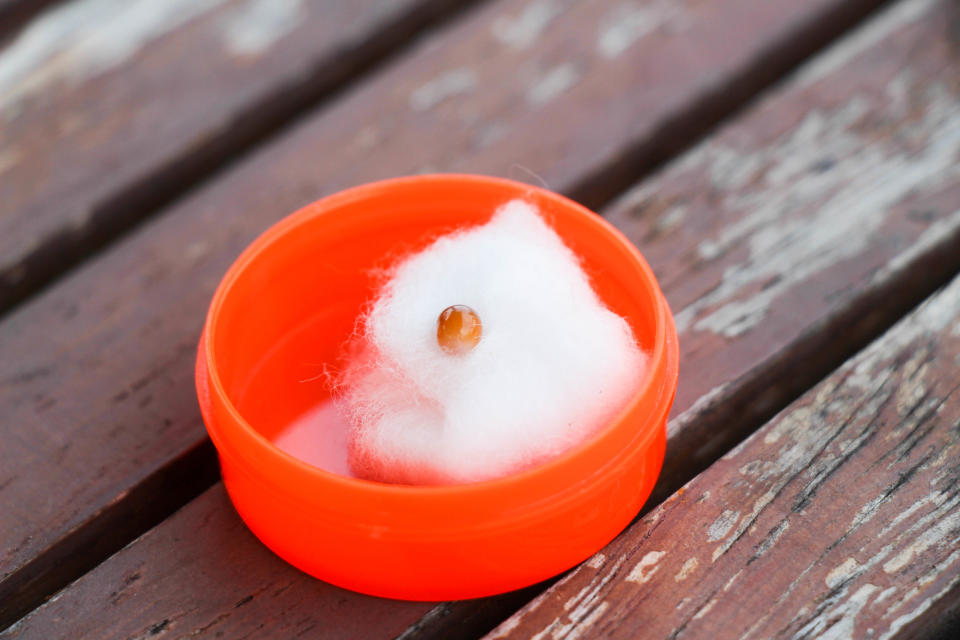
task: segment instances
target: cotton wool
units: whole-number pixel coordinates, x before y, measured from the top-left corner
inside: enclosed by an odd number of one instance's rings
[[[424,250],[397,263],[359,325],[350,360],[336,385],[350,422],[348,461],[355,476],[383,482],[425,485],[466,483],[496,478],[533,467],[580,444],[617,414],[644,375],[645,359],[626,321],[603,306],[576,257],[529,202],[514,199],[499,208],[488,223],[440,237]],[[482,335],[475,347],[462,354],[449,354],[438,345],[437,324],[440,312],[457,303],[474,309],[482,324]]]

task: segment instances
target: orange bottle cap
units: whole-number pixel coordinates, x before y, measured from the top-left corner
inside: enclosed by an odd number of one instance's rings
[[[568,199],[540,188],[498,178],[467,175],[429,175],[388,180],[353,188],[314,202],[273,226],[251,244],[229,269],[213,297],[198,350],[196,384],[204,421],[220,456],[224,482],[237,511],[253,532],[282,558],[308,573],[339,586],[374,595],[412,600],[444,600],[485,596],[534,584],[578,564],[612,540],[635,516],[653,488],[663,461],[667,417],[676,392],[679,356],[674,320],[650,268],[635,247],[604,219]],[[324,471],[280,450],[270,439],[282,425],[316,405],[319,385],[306,385],[298,375],[258,375],[268,358],[274,371],[298,371],[305,359],[335,362],[358,316],[377,288],[377,272],[403,253],[423,248],[439,234],[487,221],[497,207],[514,198],[531,200],[580,259],[603,303],[627,319],[648,357],[648,374],[617,418],[588,442],[536,468],[491,481],[454,486],[420,487],[381,484]],[[277,363],[277,347],[291,340],[310,346],[310,355],[293,348]]]

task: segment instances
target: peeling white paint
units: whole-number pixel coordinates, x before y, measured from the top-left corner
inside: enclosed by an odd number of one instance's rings
[[[846,580],[854,576],[857,572],[860,566],[854,558],[848,557],[843,562],[828,573],[825,578],[825,584],[832,589],[836,587]]]
[[[920,404],[920,410],[914,413],[923,414],[940,401],[931,397],[926,402],[922,403],[922,399],[928,388],[926,377],[931,364],[923,362],[929,358],[929,353],[924,349],[917,349],[899,369],[900,384],[895,393],[895,404],[898,416],[907,418],[912,407]],[[901,420],[889,434],[890,438],[900,438],[901,434],[912,430],[920,416],[914,416],[914,419]]]
[[[756,459],[758,460],[752,460],[739,467],[738,472],[742,475],[750,477],[757,477],[765,464],[763,460]]]
[[[669,208],[660,216],[654,226],[654,231],[662,233],[677,227],[686,219],[688,211],[688,207],[684,205],[677,205]]]
[[[801,428],[808,422],[812,415],[817,401],[794,408],[788,413],[783,414],[764,434],[763,441],[764,445],[771,445],[780,441],[784,436],[795,432],[796,429]],[[832,390],[836,388],[836,384],[831,384],[832,380],[826,383]]]
[[[625,562],[625,557],[620,557],[611,565],[611,570],[606,572],[595,574],[587,584],[574,596],[564,603],[564,608],[567,612],[579,608],[583,610],[592,608],[597,602],[601,591],[613,578],[619,569]]]
[[[870,500],[859,509],[852,520],[850,526],[850,530],[853,530],[864,524],[873,518],[876,514],[880,506],[889,499],[884,493]]]
[[[75,86],[120,65],[154,40],[222,4],[224,0],[76,0],[52,8],[28,25],[0,54],[0,109],[10,115],[16,112],[21,101],[59,83]]]
[[[891,617],[894,612],[901,608],[922,592],[920,591],[926,588],[938,578],[952,574],[946,573],[951,570],[952,566],[960,556],[960,550],[956,550],[944,560],[933,565],[926,573],[915,580],[912,587],[893,603],[885,612],[885,617]],[[917,607],[924,607],[923,603],[917,605]],[[960,582],[960,576],[955,580]],[[939,594],[942,595],[943,591]]]
[[[750,514],[747,515],[742,518],[736,528],[733,535],[715,549],[712,555],[712,563],[725,553],[756,519],[759,514],[774,498],[776,494],[776,490],[770,489],[755,500]],[[781,480],[784,485],[785,481]]]
[[[742,574],[744,569],[740,569],[729,579],[727,581],[722,588],[722,592],[728,592],[733,586]]]
[[[854,628],[856,617],[867,603],[870,597],[879,587],[868,583],[859,588],[851,597],[816,617],[803,627],[795,634],[793,638],[804,638],[816,636],[821,640],[847,640],[854,637]]]
[[[726,195],[723,206],[728,210],[751,212],[699,246],[703,259],[714,259],[734,248],[746,245],[750,257],[726,269],[721,284],[679,312],[675,319],[680,332],[693,328],[730,337],[741,335],[763,321],[774,301],[804,281],[847,258],[863,252],[896,205],[915,190],[934,189],[960,175],[960,114],[953,96],[944,86],[914,87],[925,99],[924,119],[914,129],[923,132],[924,147],[912,155],[897,146],[886,147],[854,127],[866,112],[865,102],[855,97],[838,108],[811,111],[797,128],[776,146],[751,154],[761,157],[765,170],[755,189]],[[687,169],[702,165],[710,172],[715,163],[731,163],[732,151],[716,142],[698,148],[682,163]],[[832,163],[827,171],[810,170],[824,157]],[[923,236],[923,244],[936,241],[932,235]],[[952,218],[942,226],[956,224]]]
[[[919,20],[933,8],[940,4],[939,0],[908,0],[891,4],[878,16],[866,22],[852,33],[846,36],[834,47],[830,49],[828,54],[819,56],[804,66],[796,73],[796,83],[801,86],[812,84],[845,67],[856,57],[875,46],[903,27]]]
[[[895,573],[901,570],[912,562],[916,556],[921,554],[931,547],[937,545],[956,545],[960,536],[960,510],[956,512],[944,515],[935,523],[920,534],[912,543],[883,565],[883,570],[889,574]]]
[[[626,559],[622,557],[614,562],[608,571],[599,573],[583,588],[574,596],[564,603],[564,609],[567,613],[568,622],[564,623],[559,618],[553,621],[549,626],[532,638],[541,640],[546,638],[572,640],[579,638],[589,631],[590,626],[609,608],[609,603],[600,600],[600,594],[603,589],[615,576]]]
[[[740,517],[739,511],[729,510],[724,510],[721,514],[710,526],[707,533],[707,540],[710,542],[715,542],[724,538],[729,532]]]
[[[581,617],[574,619],[572,614],[570,623],[565,624],[556,619],[544,630],[531,637],[531,640],[572,640],[578,640],[582,638],[589,638],[589,629],[606,611],[609,607],[609,603],[602,602]]]
[[[713,159],[709,168],[709,175],[713,186],[726,191],[730,191],[742,188],[763,168],[764,159],[761,154],[745,155],[732,149],[719,146],[714,150]],[[706,257],[704,253],[705,249],[701,246],[700,253]]]
[[[620,4],[603,16],[599,27],[596,46],[598,53],[607,59],[615,59],[642,38],[666,25],[678,32],[690,24],[690,19],[684,7],[676,0],[656,0],[642,5],[630,4]]]
[[[226,47],[231,54],[239,56],[257,56],[267,51],[277,42],[296,28],[302,19],[302,0],[248,0],[225,17],[221,23],[221,33]]]
[[[691,575],[699,566],[699,560],[695,557],[691,557],[685,561],[680,570],[674,577],[675,582],[681,582]]]
[[[638,584],[645,584],[660,568],[656,565],[666,553],[663,551],[652,551],[645,554],[637,564],[632,569],[625,579],[628,582],[632,582]]]
[[[530,48],[554,19],[562,13],[563,8],[559,2],[544,0],[539,0],[528,4],[517,16],[501,16],[492,23],[492,35],[496,40],[505,45],[520,49]]]
[[[873,604],[878,605],[880,604],[892,595],[897,591],[897,586],[891,586],[880,593],[875,599]]]
[[[948,498],[948,494],[940,491],[935,491],[917,500],[911,505],[899,512],[893,519],[888,522],[880,532],[880,536],[884,536],[905,521],[909,521],[915,524],[922,521],[923,517],[917,518],[916,512],[925,507],[933,505],[935,509],[942,506]],[[924,517],[930,517],[928,512]]]
[[[489,637],[492,640],[503,638],[509,636],[519,625],[523,620],[525,615],[532,611],[536,611],[552,593],[552,589],[547,589],[542,591],[531,601],[526,604],[517,612],[503,622],[490,632]],[[567,583],[577,572],[573,571],[562,578],[556,585],[561,585]]]
[[[459,68],[443,73],[422,85],[412,92],[409,98],[409,104],[412,110],[420,112],[426,111],[447,99],[459,95],[468,94],[475,90],[478,85],[478,78],[476,72],[469,68]]]
[[[889,640],[896,637],[899,632],[906,624],[919,617],[935,603],[939,601],[948,593],[955,588],[960,581],[960,575],[954,574],[953,579],[947,581],[945,585],[938,592],[931,594],[921,602],[916,605],[913,610],[900,616],[892,621],[888,630],[879,640]],[[946,561],[937,567],[938,573],[956,561],[960,556],[960,549],[951,554]]]
[[[532,106],[537,107],[542,106],[571,88],[579,81],[581,74],[573,64],[565,63],[551,69],[533,82],[526,92],[526,101]]]
[[[585,562],[585,566],[595,569],[600,569],[606,562],[606,558],[605,554],[601,553],[597,553]]]
[[[853,384],[865,389],[872,388],[875,384],[875,377],[873,373],[878,367],[880,362],[891,353],[904,349],[922,337],[928,335],[938,335],[945,331],[960,314],[960,278],[954,280],[937,295],[926,300],[911,316],[910,322],[899,324],[896,331],[890,331],[854,361],[854,370],[848,378],[848,384]]]
[[[709,612],[715,605],[717,601],[717,597],[713,597],[704,605],[700,607],[693,617],[692,620],[698,620],[702,618],[709,613]]]

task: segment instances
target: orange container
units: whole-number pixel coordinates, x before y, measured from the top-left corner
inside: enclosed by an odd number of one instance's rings
[[[652,490],[663,460],[668,414],[677,388],[678,349],[673,317],[650,269],[636,248],[598,215],[553,192],[506,180],[472,175],[431,175],[387,180],[350,189],[311,204],[273,226],[248,247],[228,271],[213,298],[198,352],[196,382],[203,419],[220,456],[224,482],[237,511],[253,532],[278,555],[309,574],[342,587],[374,595],[411,600],[444,600],[485,596],[530,585],[568,569],[602,548],[633,519]],[[532,201],[582,262],[601,298],[612,310],[626,318],[649,357],[648,374],[621,414],[591,440],[542,466],[496,480],[455,486],[421,487],[380,484],[322,470],[279,449],[272,440],[288,424],[329,398],[329,389],[319,373],[325,365],[335,366],[359,313],[374,294],[378,270],[404,254],[421,249],[441,233],[487,221],[498,206],[518,196]]]

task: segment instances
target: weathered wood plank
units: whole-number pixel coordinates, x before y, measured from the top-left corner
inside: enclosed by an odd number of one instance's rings
[[[0,45],[0,312],[213,170],[405,43],[419,30],[469,2],[445,2],[441,0],[355,0],[165,0],[72,0],[48,8]]]
[[[772,177],[784,171],[780,162],[762,164],[748,191],[744,184],[713,182],[720,166],[703,162],[740,140],[742,152],[770,158],[794,136],[805,111],[830,110],[858,96],[880,95],[901,69],[913,74],[912,81],[926,87],[936,77],[949,84],[953,53],[941,46],[944,4],[912,1],[872,25],[870,32],[825,53],[784,89],[610,209],[609,215],[640,245],[658,272],[674,309],[711,309],[698,302],[726,272],[756,264],[750,247],[782,228],[807,225],[820,233],[836,221],[818,217],[819,206],[835,198],[856,199],[901,171],[917,166],[930,138],[942,138],[953,109],[945,109],[908,147],[901,147],[896,132],[928,108],[925,102],[916,103],[916,112],[901,113],[895,102],[870,99],[861,119],[840,122],[826,137],[814,137],[797,152],[800,157],[834,137],[846,140],[833,162],[841,169],[870,151],[890,160],[853,188],[838,177],[823,191],[800,188],[823,173],[821,165],[801,163],[797,171],[776,182]],[[877,225],[863,230],[863,242],[837,260],[823,260],[776,296],[764,321],[734,335],[717,335],[688,322],[681,337],[685,371],[677,409],[688,411],[673,423],[665,486],[676,486],[693,475],[680,463],[688,457],[701,463],[709,458],[684,441],[684,434],[714,423],[713,451],[731,446],[743,425],[749,425],[809,380],[884,326],[900,315],[902,306],[959,267],[960,216],[956,214],[958,179],[950,171],[916,186],[875,210]],[[107,608],[121,618],[141,605],[138,595],[118,609],[106,604],[107,596],[123,572],[118,567],[151,562],[152,549],[137,542],[70,587],[94,614]],[[448,637],[449,626],[438,636],[439,623],[463,619],[485,603],[443,605],[406,637]],[[756,379],[764,379],[773,390],[764,402],[746,408],[739,421],[715,421]],[[50,630],[50,621],[63,614],[62,599],[39,609],[17,629],[18,637],[39,637]],[[150,584],[149,599],[169,591],[167,609],[153,609],[162,618],[178,615],[177,600],[190,585],[162,580],[167,586]],[[725,255],[708,261],[697,256],[701,242],[715,242],[747,224],[751,232],[733,237]],[[311,614],[297,605],[312,582],[306,578],[288,591],[290,616]],[[764,196],[790,203],[759,221],[748,217]],[[808,244],[803,234],[791,234],[782,240],[781,251],[797,253]],[[187,536],[181,521],[172,519],[148,534],[144,541],[172,528]],[[190,613],[180,628],[191,628],[212,616],[207,610]],[[259,570],[236,588],[253,589],[271,573]],[[888,123],[888,137],[879,136],[862,125],[873,120]],[[694,263],[673,278],[674,256],[683,256]],[[841,237],[822,244],[823,252],[844,251]],[[175,389],[188,396],[189,380],[179,383],[167,373]],[[762,286],[731,293],[730,301],[740,300]],[[672,203],[685,204],[686,214],[670,213]],[[198,557],[192,571],[203,572],[206,560]],[[885,302],[877,312],[865,313],[879,299]],[[225,607],[211,617],[235,615]],[[413,605],[396,603],[401,616]],[[882,55],[869,45],[883,40]],[[820,351],[830,351],[832,359],[816,357]],[[717,354],[721,348],[728,358],[724,363]],[[166,229],[158,220],[152,231]],[[804,360],[818,361],[807,369]]]
[[[131,599],[139,603],[129,616],[103,611],[103,617],[81,615],[92,606],[83,594],[65,594],[51,602],[66,608],[53,623],[49,637],[70,637],[79,639],[168,637],[279,638],[309,637],[349,639],[396,636],[419,618],[424,606],[350,594],[306,576],[292,567],[275,563],[271,552],[256,540],[230,508],[226,493],[219,484],[169,519],[177,526],[150,532],[137,543],[150,551],[146,557],[123,555],[110,568],[115,572],[99,584],[114,611],[123,610]],[[2,634],[10,638],[31,633],[26,625],[15,625]],[[182,590],[165,590],[165,584],[181,584]]]
[[[837,366],[836,355],[857,349],[926,296],[933,284],[945,282],[957,269],[960,253],[960,56],[951,27],[960,16],[957,4],[938,0],[910,0],[895,4],[799,71],[785,88],[617,202],[607,216],[641,247],[662,280],[681,332],[681,362],[698,362],[681,376],[677,407],[698,403],[696,411],[671,423],[669,447],[684,454],[667,460],[664,475],[704,468],[763,418]]]
[[[657,268],[679,318],[684,362],[723,361],[742,373],[699,399],[694,408],[673,420],[661,495],[677,487],[682,470],[699,467],[732,442],[729,435],[742,431],[737,425],[769,410],[770,397],[789,395],[811,370],[823,372],[841,344],[854,345],[885,322],[880,317],[914,296],[917,278],[935,268],[942,274],[955,270],[960,244],[957,180],[958,96],[957,50],[949,25],[956,23],[956,6],[950,3],[910,2],[896,5],[803,70],[784,92],[751,112],[740,124],[729,127],[616,205],[611,217],[633,237],[646,240],[643,251]],[[849,245],[870,244],[869,254],[904,240],[903,229],[923,218],[933,223],[902,256],[868,259],[848,253]],[[677,405],[684,406],[697,377],[716,365],[685,367]],[[826,307],[823,319],[805,331],[794,324],[810,304]],[[570,599],[581,586],[558,585],[548,597]],[[783,278],[795,279],[798,269],[808,284],[776,290]],[[861,266],[860,285],[842,285]],[[744,356],[757,358],[752,370],[736,363]],[[838,181],[820,177],[831,170],[850,177]],[[898,295],[883,294],[883,284],[895,281]],[[900,201],[891,207],[891,192],[901,191]],[[793,343],[782,343],[783,332],[795,334]],[[862,201],[871,209],[856,215]],[[723,267],[715,272],[708,266],[719,261]],[[634,529],[623,535],[636,542]],[[778,207],[780,214],[770,216],[770,206]],[[690,240],[665,241],[669,235]],[[613,548],[603,552],[615,559]],[[562,624],[554,629],[563,638]]]
[[[568,190],[620,159],[655,158],[662,124],[704,112],[732,82],[731,94],[746,96],[767,81],[772,70],[783,70],[874,3],[831,0],[784,0],[759,10],[751,0],[704,4],[651,3],[627,12],[603,2],[524,2],[505,0],[481,8],[468,19],[425,41],[416,51],[194,194],[5,319],[0,330],[0,400],[6,437],[0,440],[0,497],[15,516],[0,523],[1,611],[17,612],[63,578],[69,558],[89,557],[80,541],[96,537],[104,520],[124,506],[128,492],[205,439],[192,398],[192,354],[209,295],[229,262],[266,224],[318,196],[358,182],[433,168],[509,174],[515,162],[530,168],[557,189]],[[126,506],[137,517],[156,516],[149,506]]]
[[[960,281],[959,277],[877,341],[630,529],[621,537],[495,630],[489,638],[618,638],[653,637],[672,638],[897,638],[920,629],[936,631],[941,612],[960,606],[960,379]]]
[[[650,502],[655,505],[774,414],[775,410],[816,382],[925,297],[960,268],[960,186],[958,180],[960,122],[958,54],[951,28],[960,18],[960,9],[947,2],[900,2],[806,66],[784,89],[612,205],[604,214],[639,245],[656,270],[680,322],[682,360],[684,364],[664,469]],[[903,95],[912,91],[926,94],[920,99]],[[918,236],[909,228],[919,223],[923,228]],[[725,320],[712,327],[709,319]]]

